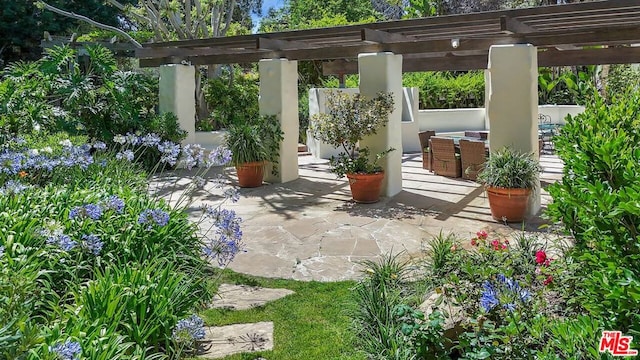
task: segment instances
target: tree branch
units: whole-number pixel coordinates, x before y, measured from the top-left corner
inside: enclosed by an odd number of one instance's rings
[[[230,5],[228,9],[227,17],[226,19],[225,26],[222,30],[221,35],[225,36],[230,26],[232,19],[234,11],[235,5],[236,7],[236,2],[235,0],[231,0]]]
[[[42,1],[39,1],[40,6],[41,6],[45,9],[61,15],[83,21],[102,29],[112,31],[117,33],[123,36],[136,47],[142,48],[142,45],[125,32],[115,27],[100,23],[93,20],[87,17],[70,12],[59,9],[48,4]]]

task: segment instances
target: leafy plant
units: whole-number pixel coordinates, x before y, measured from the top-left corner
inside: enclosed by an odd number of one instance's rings
[[[485,162],[483,171],[478,176],[478,180],[487,186],[506,188],[515,188],[532,189],[538,184],[539,178],[539,173],[541,170],[538,160],[531,154],[519,153],[510,148],[506,147],[491,154],[488,160]]]
[[[338,92],[334,91],[327,94],[327,113],[318,114],[311,119],[310,129],[314,137],[330,145],[341,148],[343,152],[337,157],[331,158],[331,171],[341,177],[348,173],[374,173],[382,170],[376,163],[394,149],[389,149],[377,154],[370,154],[367,148],[358,148],[358,142],[367,136],[376,134],[379,128],[387,125],[388,117],[394,108],[394,101],[392,95],[380,93],[374,98],[368,99],[358,94],[351,95],[345,92]]]
[[[225,141],[227,147],[231,150],[232,156],[231,164],[238,165],[251,162],[262,162],[269,161],[275,164],[278,164],[280,144],[283,139],[283,134],[278,119],[274,116],[262,116],[249,123],[242,123],[229,126]],[[272,170],[277,171],[277,167],[275,165]]]

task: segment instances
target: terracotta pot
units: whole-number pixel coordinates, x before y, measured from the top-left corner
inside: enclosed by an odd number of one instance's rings
[[[265,162],[251,162],[242,164],[236,166],[239,184],[240,187],[247,188],[258,187],[262,185],[263,175]]]
[[[508,222],[519,222],[523,220],[528,206],[529,196],[532,190],[528,189],[510,188],[488,187],[486,189],[492,216],[496,220],[501,222],[505,220]]]
[[[353,200],[358,203],[374,203],[378,201],[380,196],[382,182],[384,178],[384,171],[372,174],[347,174],[352,194]]]

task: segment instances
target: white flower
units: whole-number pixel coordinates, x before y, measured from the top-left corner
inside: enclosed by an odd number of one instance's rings
[[[51,154],[53,151],[53,149],[49,146],[46,147],[40,150],[43,152]]]
[[[70,140],[66,139],[61,141],[58,143],[64,147],[72,147],[73,145]]]

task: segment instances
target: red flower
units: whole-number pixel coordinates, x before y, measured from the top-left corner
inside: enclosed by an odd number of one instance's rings
[[[544,262],[544,266],[548,266],[547,267],[551,264],[549,263],[554,259],[550,258],[547,258]]]
[[[539,264],[543,264],[547,260],[547,256],[545,252],[542,250],[538,250],[535,255],[536,257],[536,263]]]
[[[481,239],[486,239],[488,236],[489,235],[485,232],[487,231],[481,230],[476,233],[477,237]]]
[[[471,241],[471,245],[473,246],[477,246],[477,242],[476,238],[473,238]]]
[[[553,277],[554,276],[550,275],[544,280],[543,284],[546,286],[553,282]]]

